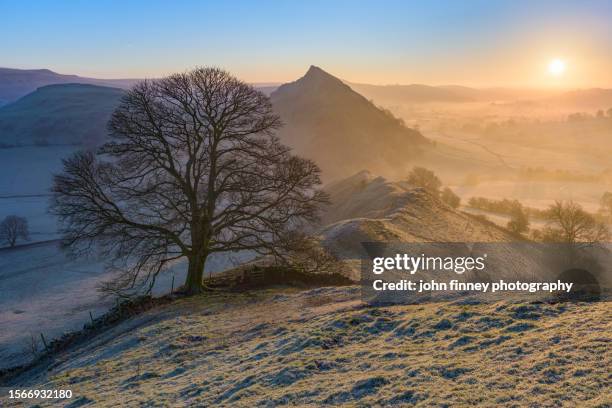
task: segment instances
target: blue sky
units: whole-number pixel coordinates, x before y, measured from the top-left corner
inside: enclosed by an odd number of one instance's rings
[[[482,1],[478,0],[418,1],[216,1],[52,1],[0,0],[0,66],[23,68],[48,68],[59,72],[100,77],[153,77],[202,65],[222,66],[246,80],[256,82],[281,82],[297,78],[313,63],[347,80],[374,83],[415,83],[483,85],[551,85],[579,86],[612,84],[612,1]],[[567,75],[559,80],[546,77],[546,65],[553,57],[567,60]]]

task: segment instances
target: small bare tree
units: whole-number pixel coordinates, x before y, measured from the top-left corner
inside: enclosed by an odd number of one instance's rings
[[[542,240],[552,242],[561,242],[572,245],[579,244],[590,244],[604,241],[609,238],[609,232],[605,224],[599,222],[590,214],[585,211],[579,204],[572,201],[556,201],[546,212],[546,216],[548,220],[548,226],[543,232]]]
[[[214,68],[199,68],[192,71],[138,84],[125,95],[109,122],[111,141],[103,146],[97,154],[81,152],[64,161],[64,171],[54,179],[52,211],[61,219],[65,245],[77,253],[98,247],[121,267],[119,277],[107,289],[117,292],[127,289],[146,288],[150,291],[157,275],[173,260],[186,257],[189,266],[184,288],[190,293],[201,293],[203,273],[208,255],[246,250],[268,255],[278,251],[287,235],[316,220],[319,205],[327,200],[320,189],[320,170],[313,162],[290,154],[289,149],[280,143],[274,133],[281,124],[268,97],[222,70]]]
[[[0,224],[0,241],[7,243],[10,247],[14,247],[17,243],[18,239],[29,240],[29,231],[27,219],[15,215],[11,215],[6,217]]]

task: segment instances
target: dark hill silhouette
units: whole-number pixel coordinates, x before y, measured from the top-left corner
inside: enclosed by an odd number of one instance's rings
[[[87,84],[127,89],[143,79],[132,78],[130,79],[106,79],[82,77],[74,75],[59,74],[47,69],[24,69],[4,68],[0,67],[0,106],[13,102],[43,86],[57,84],[65,84],[72,83]],[[252,85],[268,95],[279,86],[275,83],[263,83]]]
[[[53,84],[77,83],[122,88],[128,88],[139,81],[136,79],[101,79],[81,77],[76,75],[65,75],[57,73],[47,69],[35,69],[27,70],[23,69],[3,68],[0,67],[0,106],[14,101],[34,91],[40,87]]]
[[[42,87],[13,103],[0,108],[0,144],[7,146],[30,145],[95,145],[101,142],[106,136],[106,124],[124,92],[122,89],[80,84],[62,84]]]
[[[312,65],[305,76],[294,82],[282,85],[271,95],[275,109],[281,116],[285,125],[280,132],[281,139],[298,153],[314,160],[322,167],[324,179],[347,176],[365,167],[377,171],[384,172],[396,166],[404,164],[423,148],[429,145],[429,141],[416,130],[405,127],[402,121],[394,117],[389,113],[378,108],[339,79]]]

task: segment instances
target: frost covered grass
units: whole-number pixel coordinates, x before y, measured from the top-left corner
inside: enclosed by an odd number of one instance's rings
[[[113,274],[106,270],[104,258],[71,258],[61,250],[57,241],[51,241],[10,248],[0,248],[0,328],[0,370],[29,363],[43,348],[41,333],[50,341],[66,333],[79,330],[91,320],[90,314],[96,318],[108,311],[116,302],[111,298],[101,298],[98,288],[102,282],[112,279]],[[185,281],[185,261],[179,260],[158,276],[153,291],[154,297],[170,293],[173,277],[175,289]],[[206,270],[207,274],[214,274],[227,269],[244,258],[234,254],[230,257],[220,254],[209,258]]]
[[[612,403],[610,369],[612,365],[612,319],[609,302],[541,304],[501,302],[467,305],[457,302],[381,307],[376,308],[361,304],[358,287],[316,289],[300,292],[295,289],[274,289],[240,294],[218,293],[181,300],[131,319],[102,334],[89,343],[69,350],[57,356],[49,366],[38,367],[11,381],[19,387],[73,389],[74,399],[61,402],[66,406],[268,406],[290,405],[309,406],[332,405],[357,406],[397,405],[412,406],[561,406],[606,407]]]
[[[45,147],[26,146],[10,148],[0,148],[0,161],[3,170],[0,174],[0,219],[11,214],[27,218],[29,226],[31,243],[45,241],[59,238],[57,231],[57,221],[55,217],[49,214],[47,210],[50,196],[50,190],[53,174],[58,172],[61,168],[61,159],[67,156],[79,147],[73,146],[49,146]],[[24,241],[18,241],[20,245],[28,243]],[[5,247],[4,242],[0,246]]]
[[[100,316],[115,304],[112,298],[101,299],[98,290],[100,283],[111,278],[111,274],[105,270],[104,260],[93,258],[72,259],[60,250],[58,242],[39,243],[10,249],[0,249],[0,328],[0,369],[25,364],[35,357],[35,350],[42,351],[41,332],[49,342],[65,333],[81,329],[83,325],[90,322],[90,313],[95,317]],[[170,288],[172,276],[176,276],[176,281],[180,283],[185,275],[180,264],[160,278],[156,285],[155,295],[166,294]]]

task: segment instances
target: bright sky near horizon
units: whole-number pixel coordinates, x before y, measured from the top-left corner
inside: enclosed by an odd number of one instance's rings
[[[201,65],[218,65],[251,82],[285,82],[299,78],[312,63],[348,81],[381,84],[407,83],[452,84],[480,86],[612,87],[612,0],[554,1],[505,0],[361,1],[340,0],[276,1],[171,1],[0,0],[0,66],[18,68],[48,68],[57,72],[107,78],[155,77]],[[562,74],[551,74],[550,63],[561,60],[564,68]]]

